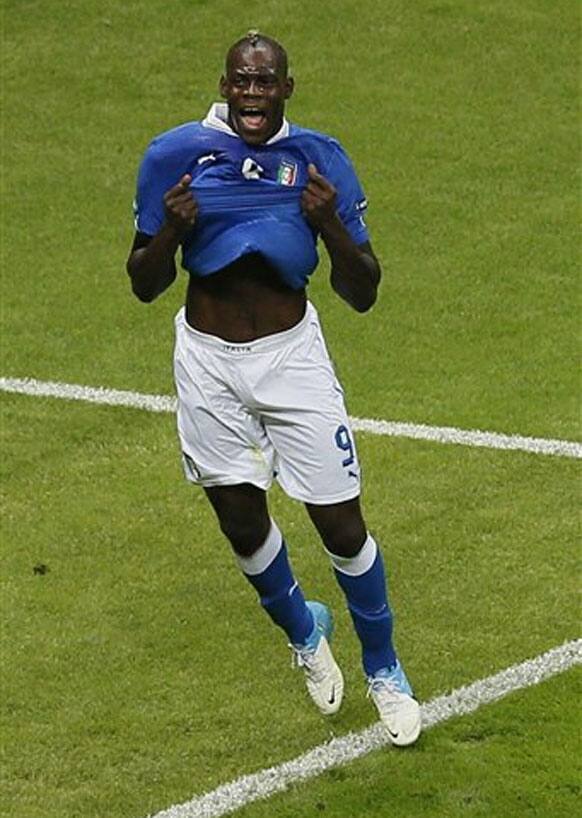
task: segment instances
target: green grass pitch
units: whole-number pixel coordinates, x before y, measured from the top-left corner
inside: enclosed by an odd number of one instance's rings
[[[367,317],[354,314],[331,293],[324,261],[310,285],[353,415],[566,439],[579,438],[577,239],[579,134],[579,18],[570,0],[337,0],[333,3],[205,0],[85,0],[6,0],[3,4],[2,375],[171,394],[172,317],[183,297],[185,276],[153,306],[132,299],[123,266],[132,235],[131,204],[137,163],[150,137],[169,127],[202,116],[215,98],[224,50],[250,27],[257,27],[285,42],[297,84],[288,117],[341,138],[353,158],[370,201],[369,226],[385,272],[379,303]],[[141,818],[239,776],[289,759],[334,736],[365,727],[375,718],[360,675],[358,649],[342,599],[303,509],[274,489],[271,508],[290,543],[294,565],[308,595],[330,601],[337,619],[336,652],[349,684],[344,709],[329,722],[312,710],[299,675],[292,672],[284,638],[270,627],[235,566],[201,493],[183,483],[172,417],[134,410],[2,394],[1,690],[2,814],[13,818]],[[579,634],[579,469],[573,460],[360,435],[357,440],[365,470],[364,507],[389,565],[399,652],[424,701],[572,639]],[[380,752],[237,813],[241,818],[552,817],[575,815],[580,776],[579,670],[432,729],[411,752]]]

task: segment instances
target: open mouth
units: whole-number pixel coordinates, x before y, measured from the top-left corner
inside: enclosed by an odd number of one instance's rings
[[[245,126],[250,129],[258,129],[262,127],[266,120],[266,112],[257,107],[248,106],[239,109],[239,115]]]

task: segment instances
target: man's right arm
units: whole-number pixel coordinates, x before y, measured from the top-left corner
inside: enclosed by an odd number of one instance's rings
[[[164,202],[166,221],[155,236],[151,236],[137,232],[126,265],[127,272],[130,277],[133,292],[142,302],[151,302],[174,282],[177,272],[174,258],[179,245],[186,234],[195,224],[198,209],[197,204],[189,188],[191,176],[187,174],[180,179],[179,183],[165,193]]]

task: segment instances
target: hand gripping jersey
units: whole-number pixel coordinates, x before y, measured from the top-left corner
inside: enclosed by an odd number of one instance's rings
[[[264,144],[251,147],[227,125],[227,104],[216,103],[204,121],[187,123],[162,134],[154,139],[148,147],[139,170],[135,208],[135,226],[139,232],[154,236],[165,222],[163,195],[186,174],[192,175],[191,190],[200,207],[196,223],[182,242],[182,265],[191,275],[208,276],[248,253],[260,253],[277,271],[286,284],[295,289],[302,289],[318,263],[316,231],[309,225],[301,210],[301,194],[308,181],[307,164],[311,163],[336,187],[338,214],[356,244],[367,242],[368,234],[363,217],[366,207],[365,197],[350,161],[338,141],[321,133],[291,125],[285,120],[279,132]]]

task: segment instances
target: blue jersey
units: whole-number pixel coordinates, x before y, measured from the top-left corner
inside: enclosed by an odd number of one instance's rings
[[[139,172],[135,205],[136,230],[153,237],[165,222],[163,195],[186,174],[193,176],[190,187],[199,207],[196,224],[182,242],[182,266],[193,276],[208,276],[248,253],[260,253],[277,271],[286,284],[295,289],[303,288],[318,262],[316,233],[301,212],[301,195],[308,181],[307,165],[311,163],[336,187],[338,215],[357,245],[369,240],[363,216],[366,206],[364,194],[349,158],[338,141],[326,135],[284,122],[279,132],[264,144],[253,146],[247,144],[228,126],[226,104],[215,104],[204,121],[187,123],[162,134],[153,140],[146,151]]]

